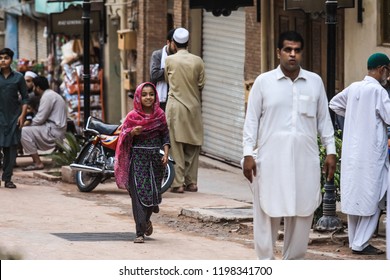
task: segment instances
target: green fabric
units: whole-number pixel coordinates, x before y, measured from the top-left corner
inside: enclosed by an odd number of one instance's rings
[[[375,53],[370,56],[367,62],[367,65],[368,69],[374,69],[381,66],[388,66],[390,62],[390,60],[386,54],[380,53]]]

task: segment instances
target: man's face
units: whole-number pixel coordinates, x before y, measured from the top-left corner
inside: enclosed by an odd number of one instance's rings
[[[25,81],[27,86],[28,92],[32,92],[34,87],[33,80],[33,78],[29,76],[25,76],[24,79],[25,77]]]
[[[283,48],[281,49],[277,49],[278,58],[280,59],[280,63],[282,70],[286,76],[290,77],[293,76],[297,76],[300,70],[300,64],[302,60],[302,52],[301,43],[292,41],[285,40],[283,43]]]
[[[1,54],[0,57],[0,69],[5,69],[9,68],[12,62],[12,60],[10,56],[6,54]]]
[[[42,90],[37,86],[35,86],[34,82],[33,84],[33,91],[36,96],[41,96]]]
[[[382,71],[381,78],[380,82],[382,86],[386,86],[388,84],[388,80],[390,72],[390,68],[387,64],[387,66],[384,66],[380,67],[380,71]]]
[[[171,41],[167,40],[167,47],[168,55],[170,55],[176,53],[176,49],[174,45],[173,40]]]

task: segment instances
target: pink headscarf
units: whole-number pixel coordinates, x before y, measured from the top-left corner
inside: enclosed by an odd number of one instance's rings
[[[129,179],[129,169],[131,162],[131,156],[130,156],[133,139],[130,133],[136,126],[142,126],[143,130],[140,137],[151,138],[157,137],[160,133],[160,131],[166,129],[166,120],[164,111],[160,107],[157,91],[154,85],[148,81],[139,85],[135,91],[134,100],[134,109],[128,113],[123,124],[116,149],[115,169],[114,167],[116,183],[119,189],[126,189]],[[153,109],[151,114],[146,114],[143,110],[141,100],[141,95],[143,87],[147,85],[152,86],[155,92],[155,102],[153,105]]]

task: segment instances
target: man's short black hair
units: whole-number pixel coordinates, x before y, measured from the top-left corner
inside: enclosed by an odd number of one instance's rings
[[[5,55],[3,54],[7,55],[12,59],[13,59],[14,53],[11,49],[7,48],[2,48],[4,49],[0,50],[0,55]]]
[[[301,48],[303,51],[304,47],[304,42],[303,38],[298,32],[294,31],[287,31],[280,34],[278,42],[278,49],[280,49],[280,51],[283,47],[283,43],[286,39],[287,41],[300,42],[301,44]]]
[[[173,35],[175,31],[175,28],[174,28],[170,30],[169,30],[167,34],[167,40],[171,42],[173,38]]]
[[[49,84],[47,78],[43,76],[38,76],[34,78],[33,77],[33,82],[35,86],[39,87],[40,89],[44,91],[48,89],[49,89]]]

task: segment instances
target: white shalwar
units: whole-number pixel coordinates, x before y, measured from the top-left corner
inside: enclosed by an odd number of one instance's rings
[[[390,260],[390,184],[389,184],[387,192],[387,202],[386,219],[386,240],[387,248],[386,246],[387,259]]]
[[[254,209],[261,209],[269,219],[284,217],[301,218],[311,225],[312,220],[310,217],[321,203],[320,180],[321,172],[320,168],[319,149],[317,142],[317,135],[320,135],[321,141],[326,148],[328,154],[335,154],[334,132],[329,113],[327,97],[322,80],[317,74],[301,69],[298,77],[293,81],[284,75],[279,66],[277,68],[258,76],[254,83],[250,93],[243,135],[244,156],[252,155],[254,148],[258,148],[256,157],[257,167],[257,175],[254,179],[253,185],[255,189],[254,202]],[[272,248],[274,244],[274,229],[275,223],[262,220],[260,214],[254,212],[254,234],[256,251],[259,259],[273,259]],[[292,226],[291,230],[284,228],[287,235],[300,234],[303,241],[301,248],[296,248],[295,252],[283,258],[303,258],[307,248],[310,226],[306,226],[305,233]],[[267,231],[271,238],[263,243],[260,232]],[[295,244],[285,244],[289,242],[285,238],[284,247]],[[292,243],[295,237],[289,238]],[[290,250],[285,248],[284,252]]]
[[[368,245],[368,241],[375,231],[379,215],[379,202],[384,196],[389,184],[388,173],[389,168],[387,126],[390,122],[390,100],[387,92],[376,79],[367,75],[363,80],[354,83],[332,98],[329,107],[337,114],[345,117],[343,135],[340,182],[341,192],[341,208],[342,212],[350,215],[348,226],[350,246],[353,250],[362,250]],[[364,228],[359,229],[359,224],[367,224]],[[350,231],[354,234],[351,237]]]

